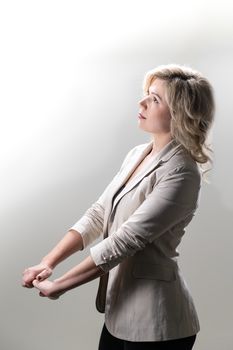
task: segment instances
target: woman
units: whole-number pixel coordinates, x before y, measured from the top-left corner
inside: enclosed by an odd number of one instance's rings
[[[214,118],[214,105],[213,90],[208,80],[199,72],[189,67],[175,64],[157,66],[145,75],[143,86],[144,96],[139,103],[139,111],[138,122],[141,129],[151,134],[152,138],[150,142],[136,146],[128,152],[118,172],[100,197],[70,229],[64,237],[51,252],[42,259],[41,263],[24,271],[22,285],[29,288],[34,287],[38,289],[40,296],[56,299],[69,290],[99,277],[99,287],[96,300],[96,306],[99,312],[105,313],[105,320],[99,342],[99,350],[142,349],[172,349],[187,350],[192,348],[200,328],[199,321],[192,297],[179,268],[177,247],[197,208],[203,172],[200,166],[211,161],[204,149],[211,150],[206,144],[207,137]],[[56,280],[48,280],[57,264],[75,252],[84,249],[102,234],[104,239],[90,249],[90,255],[79,264]]]

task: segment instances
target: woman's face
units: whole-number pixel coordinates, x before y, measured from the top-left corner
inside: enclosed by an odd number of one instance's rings
[[[143,97],[139,102],[140,110],[139,108],[139,113],[147,119],[143,119],[138,116],[139,124],[140,128],[148,132],[156,134],[165,134],[170,132],[170,123],[171,117],[170,113],[169,108],[165,100],[165,93],[166,85],[165,81],[158,78],[157,77],[151,85],[150,85],[148,94]]]

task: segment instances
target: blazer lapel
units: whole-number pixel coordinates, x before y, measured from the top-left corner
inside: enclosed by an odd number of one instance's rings
[[[146,165],[144,169],[137,174],[122,190],[115,199],[113,206],[112,199],[114,195],[119,189],[128,179],[132,174],[137,167],[146,156],[151,150],[153,146],[153,140],[145,145],[126,166],[118,180],[117,184],[109,195],[111,199],[111,203],[107,209],[106,207],[106,215],[107,219],[103,231],[105,238],[107,235],[107,226],[110,215],[111,214],[122,197],[141,181],[147,175],[158,167],[164,162],[168,161],[183,145],[177,143],[173,138],[169,143],[164,146],[155,156],[151,158],[150,162]]]

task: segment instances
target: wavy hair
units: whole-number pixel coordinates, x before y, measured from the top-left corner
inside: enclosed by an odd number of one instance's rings
[[[215,110],[214,91],[208,79],[200,72],[186,65],[171,64],[160,65],[155,68],[148,71],[145,75],[143,83],[143,92],[147,95],[150,85],[158,78],[166,81],[165,98],[171,114],[171,122],[170,127],[171,135],[175,140],[183,145],[197,163],[204,179],[207,180],[203,174],[213,168],[204,169],[203,164],[209,163],[213,164],[213,160],[210,155],[213,150],[207,142],[210,130],[214,120]]]

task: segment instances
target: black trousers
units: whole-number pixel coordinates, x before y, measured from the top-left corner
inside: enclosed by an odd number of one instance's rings
[[[136,342],[124,340],[117,338],[110,334],[106,327],[105,323],[104,323],[100,337],[98,350],[192,350],[193,346],[196,339],[196,334],[188,337],[171,340],[165,341],[156,341]]]

